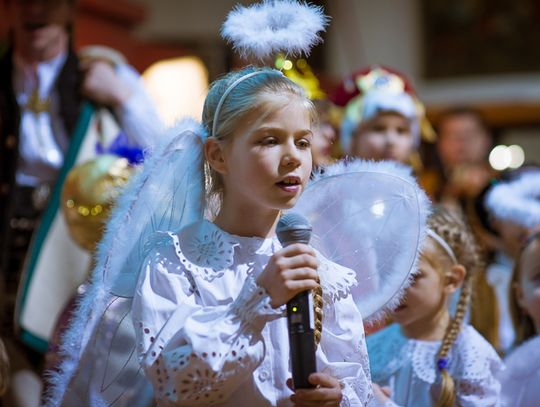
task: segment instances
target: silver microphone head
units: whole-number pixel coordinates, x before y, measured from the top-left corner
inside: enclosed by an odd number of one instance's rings
[[[311,237],[312,228],[308,220],[304,217],[296,213],[286,213],[279,221],[276,230],[277,236],[283,247],[295,243],[301,243],[308,244]]]

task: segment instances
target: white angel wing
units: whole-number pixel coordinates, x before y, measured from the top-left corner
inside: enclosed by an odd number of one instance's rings
[[[356,274],[356,283],[349,289],[364,319],[372,320],[398,305],[401,296],[410,281],[415,269],[421,245],[424,237],[429,206],[429,200],[411,175],[408,167],[392,162],[371,162],[356,160],[335,164],[325,169],[307,188],[292,211],[300,213],[311,222],[313,229],[311,244],[327,258],[335,263],[353,270]],[[342,289],[337,282],[329,285]]]
[[[146,252],[145,244],[159,230],[179,230],[186,225],[202,219],[205,204],[204,193],[203,141],[204,132],[201,126],[192,119],[181,122],[165,136],[149,158],[145,160],[143,170],[133,177],[118,200],[99,248],[91,286],[79,304],[62,343],[63,361],[58,372],[50,372],[53,386],[48,396],[48,405],[131,406],[146,405],[153,400],[151,389],[139,368],[135,346],[135,335],[131,320],[131,300]]]

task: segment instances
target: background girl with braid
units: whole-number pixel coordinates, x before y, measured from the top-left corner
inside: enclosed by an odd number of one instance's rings
[[[392,315],[396,323],[369,337],[367,341],[376,398],[382,405],[451,407],[456,406],[497,406],[501,387],[495,376],[502,364],[494,349],[470,326],[463,321],[471,299],[471,283],[481,266],[477,245],[468,227],[458,215],[439,207],[435,209],[428,222],[429,230],[419,262],[419,271],[412,285],[406,292],[405,299]],[[451,316],[449,310],[449,299],[461,286],[461,291],[455,315]]]

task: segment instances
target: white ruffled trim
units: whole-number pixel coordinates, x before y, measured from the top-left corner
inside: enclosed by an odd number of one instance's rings
[[[265,323],[271,320],[284,316],[285,311],[284,306],[276,308],[271,307],[271,299],[266,290],[257,284],[256,279],[252,276],[248,276],[239,295],[232,306],[231,311],[240,317],[243,323],[253,326],[257,329],[262,329]]]
[[[230,12],[221,30],[222,37],[232,43],[235,49],[244,57],[253,56],[261,60],[281,52],[292,56],[309,55],[310,49],[322,40],[318,32],[324,31],[329,19],[321,12],[323,8],[292,0],[266,0],[261,3],[252,5],[247,7],[238,5]]]
[[[509,182],[502,182],[493,187],[486,196],[486,205],[495,217],[517,223],[526,227],[533,227],[540,224],[540,172],[536,171],[530,173],[526,173],[516,180]]]
[[[320,262],[318,272],[325,302],[334,302],[347,297],[350,293],[350,287],[357,285],[356,274],[353,270],[341,266],[335,263],[330,261],[317,252],[317,256]]]

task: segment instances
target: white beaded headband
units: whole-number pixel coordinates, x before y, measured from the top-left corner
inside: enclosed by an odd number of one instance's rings
[[[454,265],[458,264],[457,258],[456,258],[455,254],[452,249],[444,239],[439,235],[431,229],[427,229],[427,235],[437,242],[438,244],[452,260]]]

